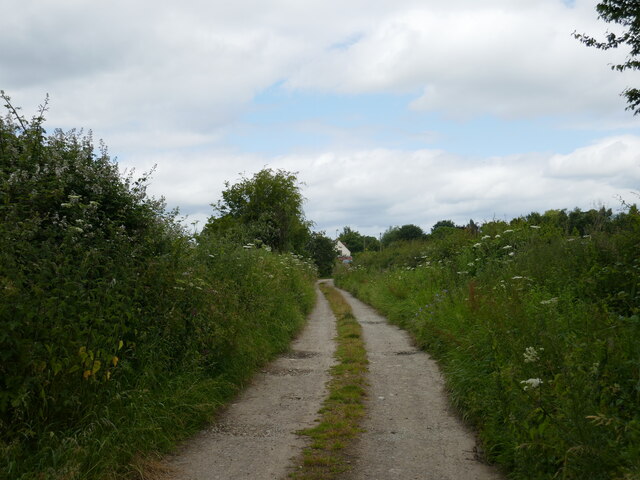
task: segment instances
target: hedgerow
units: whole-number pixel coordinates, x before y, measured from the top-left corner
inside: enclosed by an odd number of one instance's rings
[[[26,121],[3,94],[9,113],[0,120],[0,451],[3,475],[11,479],[110,478],[134,471],[148,454],[165,450],[210,418],[217,406],[235,392],[258,366],[286,347],[313,303],[315,269],[297,257],[243,248],[212,236],[191,237],[179,223],[176,211],[167,211],[163,200],[150,198],[146,192],[148,176],[122,175],[103,145],[95,147],[91,134],[77,131],[45,133],[44,125],[45,104],[34,118]]]

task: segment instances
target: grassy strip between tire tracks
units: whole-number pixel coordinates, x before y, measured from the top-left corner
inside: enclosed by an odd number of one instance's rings
[[[333,366],[331,370],[332,377],[328,384],[329,393],[320,410],[321,415],[316,426],[299,432],[312,440],[311,445],[303,451],[299,469],[291,474],[291,478],[303,480],[336,478],[349,469],[349,457],[345,451],[349,443],[362,431],[358,424],[365,413],[364,400],[366,393],[366,378],[368,362],[362,336],[362,328],[355,318],[349,305],[338,290],[322,282],[319,287],[329,302],[337,320],[337,347],[335,355],[339,363]]]

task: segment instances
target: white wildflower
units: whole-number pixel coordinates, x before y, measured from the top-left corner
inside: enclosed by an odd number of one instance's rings
[[[495,235],[494,239],[495,238],[498,239],[496,238],[501,238],[501,236],[502,235],[499,234]]]
[[[483,235],[485,236],[481,237],[481,241],[482,240],[490,239],[492,237],[489,235]]]
[[[514,253],[513,251],[508,254],[510,256],[514,256],[515,255],[515,251]]]
[[[508,229],[504,231],[503,234],[510,233],[514,232],[514,230],[510,229]]]
[[[501,248],[504,250],[508,250],[514,248],[510,245],[505,245],[505,246]]]
[[[472,246],[475,248],[477,248],[481,246],[481,243],[476,243]]]
[[[539,359],[539,355],[538,351],[536,351],[535,347],[527,347],[523,355],[525,364],[526,363],[534,363],[538,361]],[[544,349],[539,349],[542,350]]]
[[[542,227],[535,225],[531,225],[530,228],[536,229],[540,229]]]
[[[519,383],[524,384],[523,389],[525,392],[529,389],[534,389],[539,387],[543,382],[543,380],[539,378],[529,378],[531,379],[524,380]]]
[[[540,301],[540,304],[545,305],[553,304],[558,302],[558,298],[556,297],[554,297],[547,300]]]

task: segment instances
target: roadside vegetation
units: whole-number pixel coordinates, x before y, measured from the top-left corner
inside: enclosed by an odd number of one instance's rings
[[[167,211],[163,202],[146,196],[147,176],[122,175],[102,145],[96,147],[90,135],[79,131],[46,133],[43,126],[46,104],[33,119],[27,120],[3,97],[10,114],[0,119],[0,478],[18,480],[139,478],[158,455],[201,427],[245,383],[255,369],[286,348],[313,304],[316,266],[303,257],[305,243],[299,230],[283,231],[265,214],[260,219],[279,242],[271,249],[247,236],[254,231],[253,219],[237,219],[235,231],[246,235],[235,237],[208,231],[193,237],[178,222],[177,212]],[[303,212],[293,207],[300,221]]]
[[[570,211],[556,210],[503,222],[495,222],[458,228],[443,224],[420,241],[397,242],[379,252],[358,253],[352,266],[342,266],[335,276],[337,284],[357,295],[413,334],[419,345],[437,358],[445,374],[452,401],[465,419],[477,427],[489,461],[500,464],[513,479],[640,479],[640,215],[635,205],[625,205],[623,211],[613,216],[611,210]]]
[[[365,413],[364,401],[366,393],[366,377],[368,361],[362,335],[362,328],[355,318],[349,305],[338,291],[325,283],[321,283],[320,288],[330,304],[337,321],[337,346],[335,356],[338,363],[331,368],[331,378],[328,384],[328,394],[320,411],[320,418],[317,426],[298,432],[311,438],[312,444],[304,450],[300,467],[290,477],[299,480],[327,480],[340,478],[350,467],[346,450],[350,443],[361,431],[359,424]]]

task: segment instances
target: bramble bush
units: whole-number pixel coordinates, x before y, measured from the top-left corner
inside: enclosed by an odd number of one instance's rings
[[[176,211],[167,212],[163,201],[146,196],[147,177],[122,176],[103,145],[95,149],[91,135],[78,131],[46,133],[43,126],[46,103],[32,120],[25,120],[2,94],[10,114],[0,119],[0,451],[3,476],[14,479],[101,478],[128,474],[150,452],[165,450],[208,420],[217,406],[235,392],[258,366],[286,347],[313,304],[315,269],[300,258],[237,246],[211,235],[192,239],[179,224]]]
[[[640,457],[640,217],[637,208],[632,206],[616,216],[592,210],[582,232],[568,228],[565,215],[548,214],[484,224],[478,233],[457,228],[423,242],[401,244],[380,253],[359,256],[352,267],[344,267],[336,276],[338,283],[388,315],[389,319],[412,332],[419,344],[438,359],[446,377],[453,404],[478,428],[488,459],[501,465],[515,479],[624,479],[639,478]],[[574,209],[573,219],[584,218]]]

